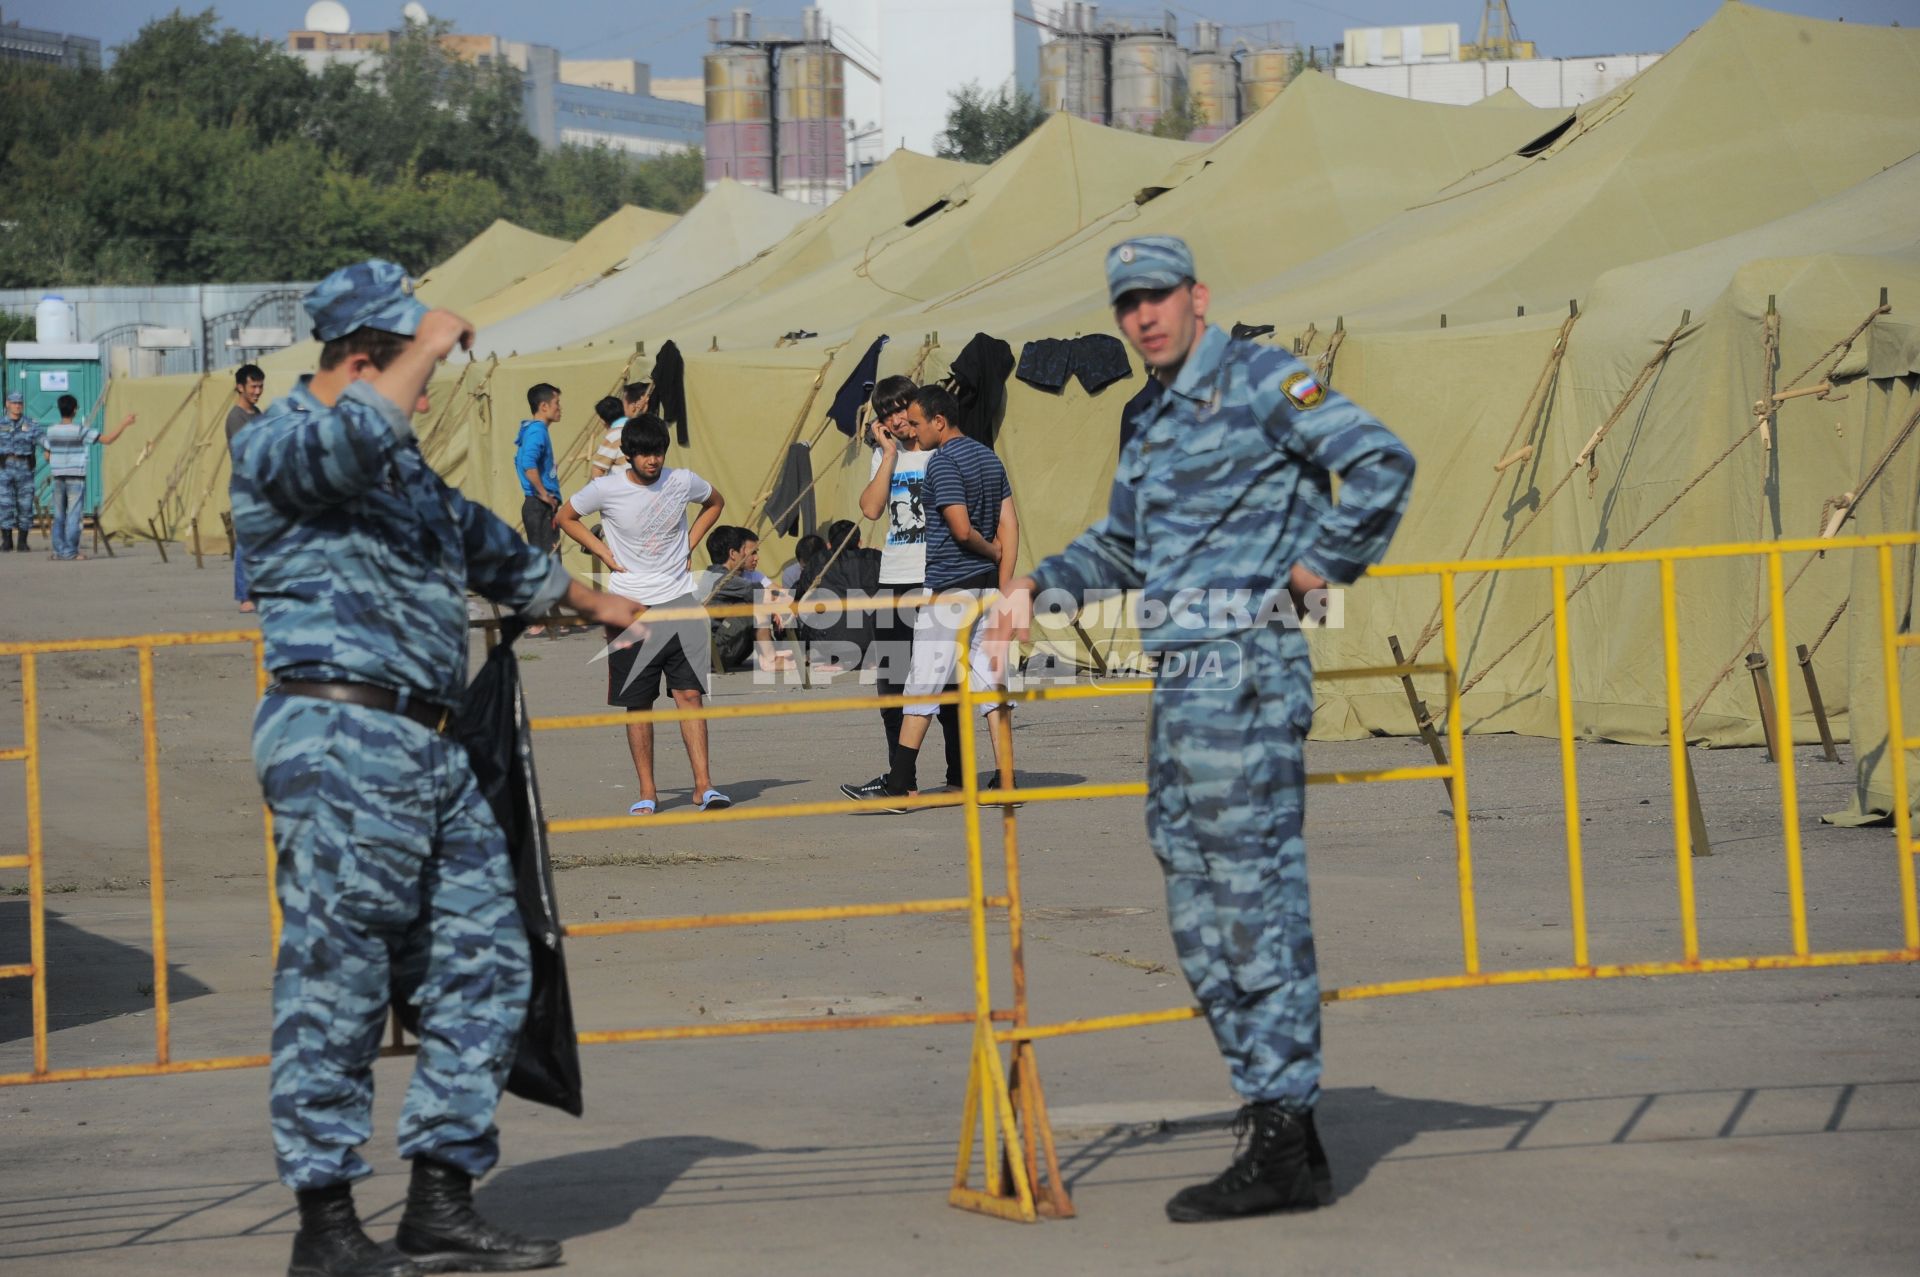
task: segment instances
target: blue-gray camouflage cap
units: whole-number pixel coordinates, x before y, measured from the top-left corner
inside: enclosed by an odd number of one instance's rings
[[[414,283],[402,266],[375,258],[338,269],[317,284],[302,301],[313,321],[313,337],[323,342],[332,341],[360,328],[374,328],[404,336],[413,336],[428,308],[414,296]]]
[[[1184,240],[1174,236],[1145,236],[1126,240],[1110,249],[1105,261],[1111,303],[1117,303],[1125,293],[1138,289],[1156,290],[1175,287],[1196,277],[1192,252]]]
[[[24,404],[24,395],[20,392],[16,391],[14,392],[9,392],[6,397],[6,402],[10,404],[19,403]]]

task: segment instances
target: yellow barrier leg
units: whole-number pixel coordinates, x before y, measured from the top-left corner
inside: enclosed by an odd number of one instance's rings
[[[1035,1222],[1039,1216],[1024,1154],[1016,1147],[1022,1136],[1016,1124],[1007,1079],[990,1023],[977,1023],[971,1055],[968,1096],[954,1186],[949,1193],[950,1205],[1017,1222]],[[975,1190],[968,1182],[970,1178],[974,1111],[977,1104],[980,1124],[984,1188]]]

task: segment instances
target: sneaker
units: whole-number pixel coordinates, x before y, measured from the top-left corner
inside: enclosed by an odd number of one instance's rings
[[[909,796],[895,793],[888,788],[886,776],[880,776],[862,785],[842,784],[839,789],[851,800],[876,803],[875,811],[887,814],[904,814],[908,809],[887,804],[886,800]]]
[[[1176,1223],[1208,1222],[1292,1211],[1310,1210],[1332,1202],[1331,1177],[1310,1113],[1293,1113],[1272,1102],[1244,1105],[1231,1128],[1238,1139],[1234,1162],[1215,1179],[1182,1190],[1166,1203],[1167,1218]]]

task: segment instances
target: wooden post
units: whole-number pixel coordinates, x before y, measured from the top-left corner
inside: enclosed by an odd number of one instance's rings
[[[1073,630],[1087,648],[1094,660],[1101,676],[1108,676],[1112,671],[1106,656],[1100,651],[1095,642],[1077,617],[1071,623]]]
[[[168,562],[164,541],[155,525],[154,521],[149,519],[149,529],[164,564]]]
[[[1686,778],[1688,815],[1690,834],[1690,851],[1696,857],[1704,857],[1712,854],[1692,763],[1690,750],[1683,750]]]
[[[1811,655],[1806,645],[1797,645],[1796,652],[1802,671],[1826,760],[1836,764],[1841,762],[1831,733],[1828,719],[1811,660]]]
[[[1428,746],[1437,765],[1448,766],[1448,760],[1428,708],[1417,694],[1410,675],[1402,674],[1400,678],[1415,722],[1421,736]],[[1389,635],[1388,641],[1395,665],[1404,665],[1408,663],[1397,635]],[[1443,778],[1441,782],[1448,795],[1450,806],[1452,799],[1452,784]]]
[[[1767,674],[1768,661],[1762,652],[1751,652],[1746,658],[1746,666],[1752,676],[1767,749],[1767,755],[1770,761],[1780,759],[1782,746],[1775,707]]]
[[[193,518],[190,522],[190,536],[196,569],[204,569],[198,518]]]
[[[237,539],[234,532],[232,516],[230,511],[223,511],[221,515],[223,526],[229,545],[228,555],[230,559],[237,559]]]

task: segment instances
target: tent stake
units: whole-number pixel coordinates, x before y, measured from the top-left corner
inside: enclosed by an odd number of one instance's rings
[[[1823,752],[1828,762],[1841,763],[1830,729],[1828,719],[1811,660],[1811,655],[1807,645],[1797,645],[1796,652],[1802,671],[1821,741]]]
[[[1769,761],[1780,759],[1782,745],[1776,707],[1773,702],[1767,675],[1768,662],[1764,654],[1756,651],[1748,654],[1745,662],[1753,680]]]
[[[1691,750],[1683,750],[1686,784],[1691,854],[1697,857],[1712,856],[1712,852],[1707,833],[1696,780],[1691,761]]]
[[[1410,675],[1402,674],[1400,679],[1419,733],[1428,746],[1437,765],[1444,767],[1448,765],[1448,760],[1428,708],[1417,694]],[[1398,635],[1390,635],[1387,640],[1396,666],[1408,664]],[[1450,807],[1452,802],[1452,783],[1444,778],[1440,781],[1447,793]]]
[[[164,541],[155,525],[154,520],[149,519],[149,529],[164,564],[168,562]]]
[[[192,518],[190,522],[191,545],[193,551],[196,569],[204,569],[198,518]]]

